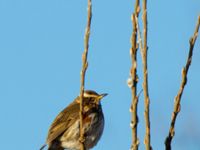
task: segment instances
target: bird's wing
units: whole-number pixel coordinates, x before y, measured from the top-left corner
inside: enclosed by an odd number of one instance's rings
[[[79,116],[79,103],[75,102],[73,103],[72,103],[61,112],[59,114],[55,119],[52,124],[49,130],[47,138],[47,144],[51,143],[54,140],[67,130],[69,127],[70,126],[76,121]]]

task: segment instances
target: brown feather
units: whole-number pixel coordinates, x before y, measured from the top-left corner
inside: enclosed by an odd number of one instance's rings
[[[75,101],[73,102],[67,107],[62,111],[59,114],[55,119],[52,124],[49,130],[47,138],[47,144],[49,144],[54,140],[57,138],[67,130],[71,125],[72,124],[75,122],[72,122],[78,119],[74,119],[79,117],[79,113],[78,113],[80,108],[79,107],[79,103],[78,103]]]
[[[79,134],[79,128],[80,124],[79,120],[80,102],[79,97],[77,97],[73,102],[58,114],[58,115],[55,119],[50,127],[47,138],[46,143],[49,145],[48,150],[64,150],[64,148],[71,149],[76,149],[76,150],[80,149]],[[83,128],[85,136],[85,145],[86,149],[89,149],[95,146],[99,140],[102,134],[104,126],[104,118],[100,102],[101,101],[98,101],[108,94],[102,94],[100,95],[93,91],[85,91],[84,95],[83,108],[84,112],[83,117],[83,124],[84,124]]]

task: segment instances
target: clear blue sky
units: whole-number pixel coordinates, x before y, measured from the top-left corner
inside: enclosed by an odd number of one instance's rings
[[[0,141],[1,149],[8,150],[38,150],[45,140],[49,126],[57,114],[64,108],[79,94],[80,80],[81,58],[83,50],[83,39],[86,22],[86,8],[87,2],[82,0],[0,0],[0,116],[1,120],[0,125]],[[86,78],[86,88],[95,90],[100,93],[105,92],[110,93],[102,103],[105,115],[106,123],[105,129],[102,138],[94,150],[128,150],[131,142],[130,117],[129,109],[131,101],[130,89],[127,86],[126,81],[129,75],[130,63],[129,48],[130,50],[130,39],[132,28],[130,17],[134,7],[134,1],[126,0],[105,0],[97,1],[93,0],[93,14],[91,36],[89,54],[89,66]],[[151,122],[152,144],[154,149],[164,149],[164,140],[167,134],[172,111],[174,98],[179,88],[181,77],[181,70],[186,60],[189,45],[188,40],[193,33],[197,18],[200,13],[200,1],[182,0],[169,0],[167,1],[148,1],[148,19],[149,73],[149,85],[151,104]],[[200,150],[200,119],[199,115],[200,111],[199,92],[200,78],[200,38],[198,38],[194,50],[194,55],[192,63],[188,76],[188,83],[183,94],[181,112],[178,117],[176,128],[176,134],[173,143],[174,150]],[[140,148],[144,149],[143,141],[144,135],[143,98],[141,95],[139,105],[139,124]],[[138,90],[142,89],[141,64],[139,62],[139,81]]]

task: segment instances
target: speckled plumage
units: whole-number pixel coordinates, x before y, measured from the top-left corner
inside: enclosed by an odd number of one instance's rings
[[[79,97],[77,97],[73,102],[62,111],[60,112],[53,122],[49,130],[47,138],[46,143],[48,146],[48,150],[62,150],[66,149],[71,150],[80,150],[79,133],[79,112],[80,106],[79,101]],[[99,140],[103,132],[104,126],[104,118],[100,101],[103,97],[107,95],[108,94],[102,94],[100,95],[93,91],[89,90],[84,92],[84,108],[83,125],[85,136],[85,146],[86,150],[88,150],[95,146]]]

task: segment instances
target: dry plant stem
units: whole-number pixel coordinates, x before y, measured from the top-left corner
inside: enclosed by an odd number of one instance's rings
[[[135,17],[137,30],[138,40],[139,47],[141,51],[140,50],[141,54],[142,56],[143,43],[142,44],[141,34],[139,26],[138,19],[139,18]]]
[[[135,11],[132,15],[131,17],[133,28],[132,34],[131,37],[131,45],[130,54],[131,56],[132,64],[130,72],[132,83],[130,89],[131,87],[132,98],[132,102],[130,112],[131,110],[132,116],[131,120],[132,136],[132,141],[131,150],[138,150],[139,142],[139,140],[137,136],[137,126],[138,122],[137,109],[138,102],[137,91],[137,84],[138,80],[137,73],[137,48],[138,50],[137,41],[137,29],[136,22],[135,18],[138,17],[140,9],[139,6],[139,0],[136,0],[135,7]]]
[[[85,150],[84,141],[85,141],[83,125],[83,117],[84,113],[83,104],[83,97],[85,81],[85,75],[88,65],[87,57],[88,53],[89,44],[90,30],[91,21],[92,15],[92,9],[91,0],[88,0],[88,14],[87,23],[84,39],[84,51],[82,57],[82,64],[81,77],[80,94],[80,110],[79,114],[80,118],[80,136],[81,150]]]
[[[177,116],[181,109],[181,104],[180,106],[181,99],[183,92],[185,86],[187,82],[187,75],[189,68],[191,64],[193,52],[193,50],[197,36],[198,36],[198,32],[200,24],[200,17],[199,15],[198,20],[194,34],[190,39],[189,43],[190,43],[189,53],[188,56],[187,61],[185,66],[182,70],[182,79],[179,91],[174,100],[174,109],[172,115],[170,127],[168,136],[166,138],[165,142],[165,146],[166,150],[171,150],[171,142],[175,134],[175,124]]]
[[[142,15],[143,23],[143,38],[144,45],[142,50],[142,54],[143,70],[143,75],[144,79],[143,84],[144,93],[145,105],[145,113],[144,111],[145,118],[145,122],[146,130],[144,142],[145,144],[146,150],[151,150],[150,137],[150,116],[149,112],[150,112],[149,108],[150,106],[150,102],[148,90],[148,76],[147,59],[147,0],[143,0],[143,17]]]

